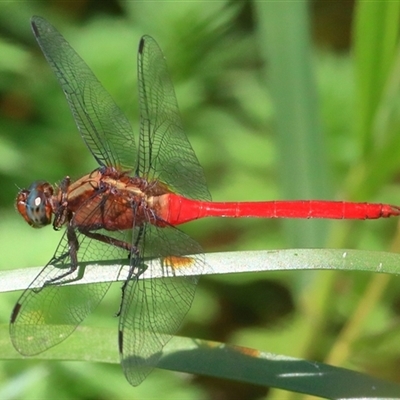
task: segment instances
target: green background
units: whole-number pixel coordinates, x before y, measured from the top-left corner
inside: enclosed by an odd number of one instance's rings
[[[33,232],[16,213],[12,205],[18,189],[40,179],[58,183],[66,174],[75,179],[97,167],[79,136],[62,93],[30,32],[29,17],[40,14],[54,24],[91,68],[131,121],[135,132],[139,132],[136,86],[136,52],[140,35],[147,33],[154,37],[164,51],[178,99],[184,127],[202,165],[214,200],[331,199],[397,203],[400,195],[398,183],[400,160],[399,110],[400,62],[398,46],[399,4],[361,3],[352,8],[351,3],[297,2],[89,2],[13,2],[0,3],[0,222],[0,269],[11,269],[43,265],[49,260],[61,236],[50,228]],[[193,307],[180,334],[227,342],[291,356],[329,362],[398,382],[400,351],[398,279],[358,272],[292,271],[202,278]],[[124,380],[120,366],[79,362],[50,362],[27,360],[0,363],[0,398],[185,398],[278,398],[295,396],[258,387],[157,370],[136,390]],[[206,252],[307,247],[325,247],[396,251],[399,247],[395,220],[346,222],[214,219],[190,223],[182,228],[200,243]],[[117,345],[117,319],[113,317],[118,308],[119,288],[117,284],[97,312],[84,323],[90,326],[115,327],[115,349]],[[18,293],[0,295],[0,315],[6,325]],[[350,325],[353,329],[349,346],[343,350],[341,332]]]

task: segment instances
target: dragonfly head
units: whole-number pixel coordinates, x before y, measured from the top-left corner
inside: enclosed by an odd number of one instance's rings
[[[30,225],[35,228],[41,228],[51,223],[53,210],[52,203],[53,188],[49,183],[42,181],[35,181],[28,189],[24,189],[19,192],[16,199],[16,209],[28,223]]]

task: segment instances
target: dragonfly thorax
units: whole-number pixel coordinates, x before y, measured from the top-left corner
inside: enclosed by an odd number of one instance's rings
[[[53,192],[53,188],[49,183],[42,181],[35,181],[28,189],[24,189],[19,192],[16,199],[16,207],[18,211],[26,221],[30,225],[35,228],[41,228],[51,223],[53,209],[51,203]]]

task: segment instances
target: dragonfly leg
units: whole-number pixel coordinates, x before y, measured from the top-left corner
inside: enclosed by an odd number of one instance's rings
[[[117,247],[127,250],[129,254],[130,255],[132,251],[132,245],[128,243],[111,237],[106,235],[95,232],[83,230],[84,229],[80,229],[80,233],[81,232],[88,237],[105,243]]]
[[[115,316],[119,316],[121,314],[122,308],[124,301],[125,293],[127,286],[129,282],[133,278],[137,280],[141,274],[145,271],[146,267],[140,267],[141,259],[139,255],[138,245],[144,233],[144,228],[142,225],[139,229],[137,237],[134,244],[132,245],[129,257],[131,261],[129,269],[128,275],[121,288],[121,300],[119,309]]]
[[[141,231],[139,231],[139,235],[134,245],[132,245],[126,242],[110,237],[106,235],[95,232],[81,230],[82,233],[91,238],[109,244],[119,247],[128,251],[128,258],[138,260],[138,254],[139,254],[137,245],[140,239],[141,235]],[[137,267],[135,266],[130,266],[127,279],[125,281],[122,286],[122,294],[121,299],[120,306],[115,316],[119,316],[120,315],[126,287],[128,283],[132,278],[134,269]]]
[[[53,226],[54,230],[58,230],[71,218],[68,218],[70,213],[68,209],[68,202],[67,198],[68,194],[68,190],[71,182],[70,177],[66,176],[61,182],[60,187],[61,199],[58,205],[53,222]]]
[[[49,263],[57,263],[57,264],[68,257],[70,258],[70,264],[68,270],[64,273],[54,278],[50,279],[43,284],[42,288],[32,289],[36,292],[39,292],[44,286],[70,283],[83,279],[84,273],[84,267],[80,267],[78,264],[78,260],[77,253],[79,249],[79,244],[75,230],[70,224],[67,228],[67,235],[69,246],[69,251],[54,259]],[[132,252],[137,252],[132,250],[132,245],[123,241],[99,233],[88,231],[83,229],[79,229],[80,232],[90,238],[127,250],[129,257],[131,257]],[[78,268],[78,272],[75,277],[68,279],[63,279],[74,273]],[[133,274],[129,273],[129,277]]]
[[[62,280],[64,281],[60,282],[63,284],[73,282],[82,279],[84,272],[84,268],[80,268],[76,277],[70,279],[64,280],[63,279],[68,276],[75,272],[78,268],[78,264],[77,253],[79,249],[79,243],[77,239],[76,233],[74,229],[71,225],[67,225],[67,235],[69,247],[69,252],[64,254],[59,257],[54,259],[49,263],[55,262],[59,262],[68,256],[70,257],[70,266],[66,272],[54,278],[47,280],[43,285],[43,287],[50,285],[57,284]],[[37,289],[33,289],[40,292],[41,288]]]

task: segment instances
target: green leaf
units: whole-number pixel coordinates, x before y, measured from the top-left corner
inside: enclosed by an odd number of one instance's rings
[[[345,369],[311,361],[303,360],[220,343],[205,341],[193,338],[176,337],[165,347],[159,367],[167,369],[224,378],[329,398],[382,397],[400,397],[400,386]],[[354,271],[371,271],[394,274],[400,273],[400,255],[393,253],[351,250],[302,249],[267,251],[215,253],[206,255],[207,267],[203,274],[213,274],[292,270],[318,269]],[[32,358],[46,360],[68,360],[110,363],[119,363],[115,329],[90,327],[79,327],[73,335],[60,345]],[[26,286],[41,268],[30,268],[25,270],[7,271],[0,273],[0,291],[18,290]],[[87,284],[115,278],[115,268],[120,268],[120,264],[105,266],[103,262],[92,266],[90,274],[85,274],[84,279],[73,284]],[[8,338],[7,327],[3,324],[0,328],[0,348],[3,359],[17,359],[22,358],[12,347]],[[181,272],[185,274],[193,273],[188,266],[181,271],[177,270],[177,276]],[[160,270],[151,272],[152,277],[163,274]],[[152,265],[148,263],[151,270]]]

